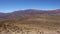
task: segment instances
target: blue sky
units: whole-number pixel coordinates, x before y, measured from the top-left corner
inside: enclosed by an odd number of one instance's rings
[[[0,12],[4,12],[5,13],[14,11],[19,10],[29,9],[33,9],[44,10],[49,10],[60,9],[60,0],[0,0]]]

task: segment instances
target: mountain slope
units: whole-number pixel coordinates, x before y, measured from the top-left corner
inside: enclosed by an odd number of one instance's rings
[[[60,10],[51,10],[47,11],[43,10],[37,10],[30,9],[26,10],[21,10],[10,13],[0,13],[0,34],[60,34],[60,16],[59,18],[60,14]]]
[[[40,15],[42,16],[27,16],[15,19],[6,19],[0,20],[0,34],[3,34],[1,33],[6,34],[4,33],[9,34],[24,34],[22,33],[27,34],[39,34],[37,33],[41,34],[43,32],[45,34],[60,34],[60,18],[52,16],[46,16]]]
[[[60,16],[60,10],[46,10],[48,11],[44,10],[39,10],[29,9],[27,10],[23,10],[15,11],[11,13],[0,13],[0,18],[15,18],[27,16],[36,15],[45,15],[56,16]]]

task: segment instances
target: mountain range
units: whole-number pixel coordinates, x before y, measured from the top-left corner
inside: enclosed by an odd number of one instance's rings
[[[45,15],[56,16],[60,16],[60,9],[52,10],[40,10],[32,9],[28,9],[26,10],[20,10],[9,13],[0,13],[0,18],[16,18],[26,16],[39,15]]]

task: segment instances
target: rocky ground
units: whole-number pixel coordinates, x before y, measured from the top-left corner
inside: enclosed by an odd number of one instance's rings
[[[60,18],[59,17],[51,16],[28,16],[24,17],[15,19],[4,19],[0,20],[0,34],[60,34]]]

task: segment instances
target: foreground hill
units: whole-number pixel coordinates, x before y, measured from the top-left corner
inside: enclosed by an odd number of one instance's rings
[[[28,16],[22,17],[15,19],[4,19],[0,20],[0,34],[60,34],[60,17],[49,16],[43,15],[39,15],[41,16]]]

